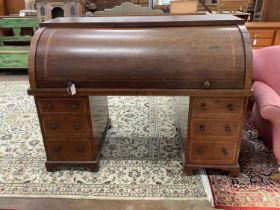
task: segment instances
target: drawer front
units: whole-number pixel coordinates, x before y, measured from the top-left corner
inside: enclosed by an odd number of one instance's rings
[[[91,145],[89,141],[71,141],[71,142],[66,140],[62,141],[60,140],[56,140],[54,141],[48,141],[47,144],[47,150],[49,159],[53,161],[86,161],[93,160],[93,157],[95,157],[95,155],[92,150]]]
[[[194,98],[193,100],[192,111],[192,115],[201,115],[205,116],[206,114],[213,115],[236,115],[241,116],[243,111],[243,104],[244,100],[242,99],[220,99]]]
[[[209,141],[203,142],[205,141],[201,142],[192,142],[191,144],[189,162],[193,163],[202,164],[234,164],[236,158],[237,150],[237,142],[221,141]]]
[[[40,113],[84,113],[87,111],[86,100],[87,99],[79,98],[74,99],[62,98],[38,98],[37,100],[38,108]]]
[[[275,30],[255,30],[249,29],[250,38],[253,39],[273,39],[274,31]]]
[[[87,137],[89,136],[90,132],[89,122],[87,118],[86,117],[68,118],[64,117],[66,118],[42,118],[42,126],[45,136],[61,136],[67,138],[72,136]]]
[[[241,121],[240,119],[192,119],[191,124],[191,131],[190,135],[192,139],[210,137],[217,138],[221,137],[222,138],[226,137],[233,138],[239,138],[240,131]]]
[[[277,30],[275,38],[275,43],[274,44],[276,45],[280,45],[280,30]]]
[[[252,39],[251,40],[252,45],[254,48],[257,47],[265,47],[272,46],[272,45],[273,40],[271,39],[259,39],[257,38],[256,40]]]

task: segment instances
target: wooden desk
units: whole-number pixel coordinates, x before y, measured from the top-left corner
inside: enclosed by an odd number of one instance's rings
[[[66,18],[56,19],[50,22],[42,23],[32,42],[29,65],[30,88],[27,93],[34,95],[44,141],[47,157],[46,167],[48,171],[53,171],[59,165],[64,164],[88,166],[92,171],[97,170],[102,142],[110,125],[107,101],[107,95],[124,96],[138,95],[171,96],[190,96],[190,108],[186,107],[184,98],[179,99],[176,109],[176,124],[183,155],[184,170],[189,175],[193,169],[206,168],[217,168],[231,171],[231,175],[237,175],[239,171],[238,160],[247,100],[251,93],[252,55],[249,36],[242,20],[233,16],[223,15],[163,15],[155,16],[106,17],[82,18]],[[71,95],[67,92],[73,88],[74,83],[77,91],[75,95]]]
[[[249,22],[245,24],[249,32],[252,44],[254,49],[276,45],[280,45],[280,22]]]

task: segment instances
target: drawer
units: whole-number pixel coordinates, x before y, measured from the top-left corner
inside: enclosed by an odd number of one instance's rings
[[[255,30],[249,29],[250,38],[253,39],[273,39],[274,34],[274,30],[265,30],[259,29],[261,30]]]
[[[225,138],[223,137],[232,138],[239,138],[240,134],[241,119],[192,119],[191,122],[190,135],[192,139],[199,138],[203,138],[207,137],[207,138],[211,137],[216,138]]]
[[[88,140],[86,141],[75,141],[59,140],[56,140],[52,141],[48,141],[47,143],[47,147],[48,159],[52,161],[86,161],[93,160],[93,157],[95,157],[95,153],[94,155],[92,149],[90,142]]]
[[[202,164],[234,164],[235,162],[237,152],[238,144],[237,142],[221,141],[204,141],[200,142],[192,142],[190,146],[189,162],[193,163]]]
[[[244,100],[239,98],[240,99],[227,99],[207,98],[193,98],[192,105],[192,115],[202,115],[203,117],[206,115],[236,115],[241,117],[241,116],[243,112],[243,104]]]
[[[252,46],[255,47],[265,47],[272,46],[272,44],[273,40],[271,39],[257,39],[259,38],[255,39],[257,40],[251,39]]]
[[[277,30],[275,37],[275,41],[274,45],[280,45],[280,30]]]
[[[89,120],[85,117],[81,117],[73,118],[66,117],[64,118],[41,118],[43,131],[45,136],[53,136],[67,138],[72,136],[87,137],[89,136],[90,132]]]
[[[37,98],[37,103],[39,112],[42,113],[83,113],[87,112],[86,99],[82,98],[77,98],[73,99],[67,98]]]
[[[246,2],[241,3],[243,2],[239,0],[235,1],[220,1],[219,5],[218,6],[220,11],[235,11],[239,9],[242,3],[242,7],[246,9],[248,5],[247,3],[246,5]]]

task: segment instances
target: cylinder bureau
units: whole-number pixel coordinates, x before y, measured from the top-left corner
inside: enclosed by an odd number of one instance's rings
[[[183,154],[184,170],[189,175],[193,169],[206,168],[218,168],[230,171],[232,175],[237,175],[239,171],[238,159],[247,99],[251,94],[252,49],[249,36],[243,20],[232,16],[216,15],[159,15],[157,16],[95,17],[60,18],[41,24],[41,28],[37,31],[32,41],[29,58],[29,77],[30,85],[29,94],[34,95],[47,157],[46,167],[48,171],[55,170],[56,166],[65,164],[86,166],[93,170],[97,170],[101,147],[110,123],[108,112],[107,95],[129,95],[180,96],[176,108],[176,123]],[[190,103],[189,110],[184,96],[190,96]]]

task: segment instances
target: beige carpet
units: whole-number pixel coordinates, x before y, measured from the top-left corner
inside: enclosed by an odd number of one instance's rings
[[[0,187],[0,197],[41,197],[64,198],[142,199],[207,200],[200,174],[187,177],[183,175],[179,146],[174,123],[173,101],[171,97],[109,97],[110,116],[114,127],[108,133],[102,153],[101,167],[99,173],[93,173],[75,168],[68,168],[52,173],[46,172],[44,165],[46,159],[38,120],[33,98],[25,93],[29,83],[23,81],[1,81],[0,86]]]

